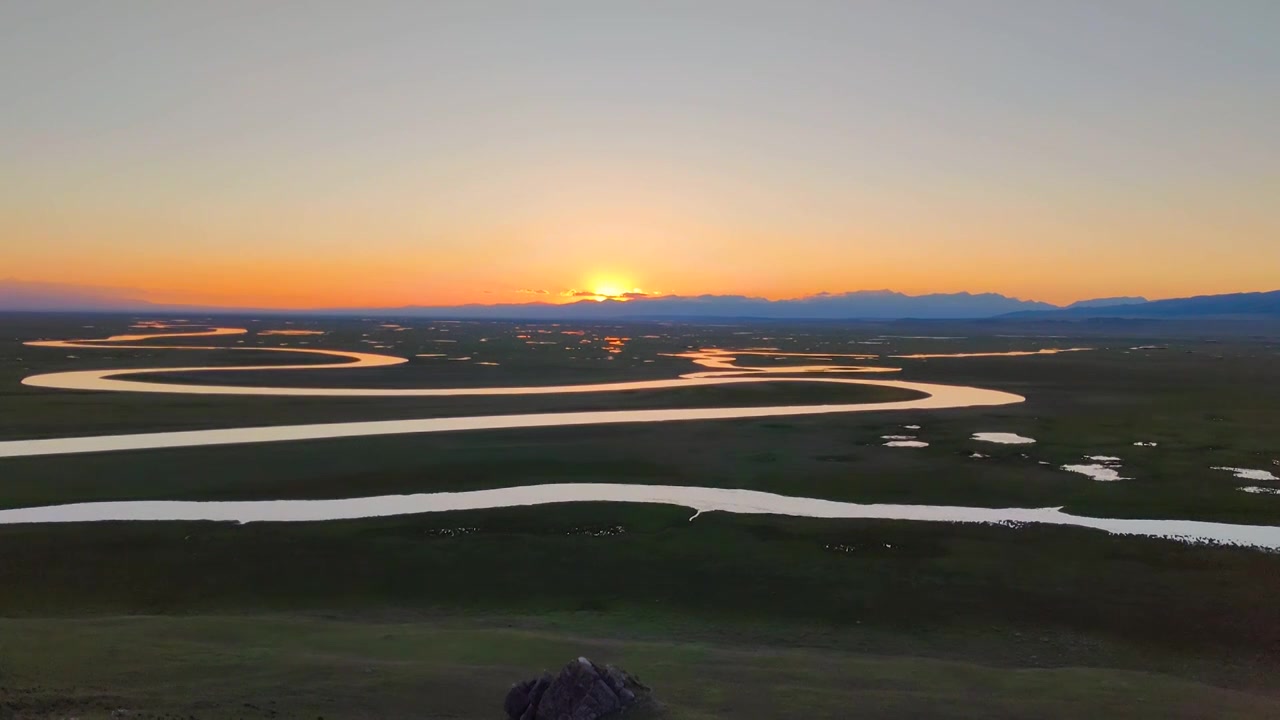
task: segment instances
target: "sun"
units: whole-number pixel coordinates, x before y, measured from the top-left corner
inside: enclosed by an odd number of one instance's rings
[[[589,297],[599,302],[610,300],[625,302],[637,298],[656,294],[642,290],[618,275],[597,275],[583,286],[590,289],[582,292],[576,292],[577,296],[581,297],[589,293]]]
[[[597,301],[602,301],[606,299],[625,300],[626,293],[630,292],[631,284],[619,275],[601,273],[596,275],[585,285]]]
[[[622,289],[620,285],[610,284],[598,284],[593,287],[592,292],[597,296],[608,298],[614,298],[622,296],[626,291]]]

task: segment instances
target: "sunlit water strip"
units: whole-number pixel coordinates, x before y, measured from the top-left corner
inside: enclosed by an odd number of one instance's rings
[[[813,382],[888,387],[921,393],[922,397],[894,402],[776,406],[591,411],[314,424],[9,441],[0,442],[0,458],[111,451],[342,438],[398,434],[635,423],[758,418],[877,411],[922,410],[1005,405],[1024,401],[1020,395],[981,388],[906,381],[861,379],[829,376],[835,373],[896,372],[897,368],[826,365],[758,368],[734,366],[734,354],[760,354],[753,351],[706,350],[676,355],[712,369],[669,379],[572,385],[452,388],[328,388],[203,385],[172,382],[143,382],[119,377],[152,373],[224,372],[256,370],[315,370],[393,365],[405,362],[404,358],[346,351],[290,348],[229,348],[116,344],[153,338],[243,334],[241,328],[214,328],[206,331],[116,336],[107,339],[36,341],[28,345],[66,348],[224,349],[317,354],[342,358],[345,362],[321,365],[285,365],[89,370],[34,375],[22,380],[25,385],[68,390],[227,395],[343,397],[503,396],[613,392],[766,382]],[[862,355],[811,354],[816,357],[870,357]],[[807,377],[776,377],[780,373],[807,373]]]
[[[639,423],[760,418],[879,411],[934,409],[1008,404],[1023,401],[1020,396],[996,391],[908,382],[819,379],[803,380],[884,386],[935,393],[919,399],[879,403],[783,406],[592,411],[434,418],[403,420],[273,426],[12,441],[0,442],[0,458],[79,453],[253,443],[312,440],[421,433]],[[663,381],[662,387],[670,387],[764,381],[745,378],[699,381]]]
[[[990,508],[923,505],[863,504],[781,495],[749,490],[678,486],[584,483],[523,486],[488,490],[316,500],[218,501],[138,501],[85,503],[1,510],[0,524],[54,523],[111,521],[314,522],[579,502],[623,502],[682,506],[700,513],[719,511],[740,514],[769,514],[810,518],[855,519],[1019,525],[1036,524],[1090,528],[1114,534],[1280,550],[1280,527],[1243,525],[1196,521],[1098,518],[1071,515],[1058,508]]]
[[[1073,348],[1048,348],[1031,351],[972,352],[968,353],[926,353],[895,355],[889,357],[900,359],[932,359],[955,358],[982,358],[1005,357],[1020,357],[1089,351],[1094,348],[1077,347]]]

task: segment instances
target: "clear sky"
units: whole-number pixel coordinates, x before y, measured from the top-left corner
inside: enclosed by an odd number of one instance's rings
[[[574,288],[795,297],[816,292],[887,288],[908,292],[992,291],[1055,302],[1118,294],[1156,297],[1280,288],[1280,3],[1273,0],[784,1],[364,2],[9,0],[0,4],[0,278],[134,288],[153,300],[264,306],[398,305],[557,299]]]

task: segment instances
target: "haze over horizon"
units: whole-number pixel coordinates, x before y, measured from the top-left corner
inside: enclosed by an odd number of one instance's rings
[[[1280,259],[1280,134],[1280,48],[1273,41],[1280,5],[1258,0],[1223,9],[1191,2],[765,4],[555,3],[309,4],[306,10],[240,1],[212,5],[19,3],[0,8],[0,258],[0,278],[84,288],[122,288],[150,302],[265,308],[368,307],[549,302],[632,293],[787,298],[885,288],[910,294],[988,292],[1058,304],[1109,296],[1172,297],[1275,289]]]
[[[1055,305],[1035,298],[1021,298],[993,293],[972,293],[965,291],[950,293],[901,293],[889,288],[853,290],[840,292],[821,291],[793,297],[773,298],[738,293],[685,295],[644,291],[638,288],[627,290],[605,288],[592,291],[571,289],[558,292],[524,290],[515,302],[502,302],[486,298],[473,302],[437,305],[443,307],[474,305],[567,305],[581,302],[694,299],[706,298],[737,299],[775,303],[797,302],[846,297],[874,298],[880,296],[895,296],[909,298],[983,296],[994,296],[1020,303],[1037,303]],[[147,292],[140,289],[29,281],[0,277],[0,311],[12,306],[14,301],[27,300],[34,306],[44,302],[57,303],[61,301],[72,307],[109,306],[113,303],[151,304]],[[356,305],[347,306],[333,305],[316,308],[259,306],[244,304],[213,305],[209,307],[292,310],[325,309],[394,309],[398,307],[433,307],[430,303],[409,302],[398,306]],[[1084,303],[1113,300],[1124,301],[1144,301],[1158,299],[1139,296],[1112,296],[1105,298],[1080,298],[1073,303]],[[164,302],[153,303],[162,306],[200,305],[194,303]]]

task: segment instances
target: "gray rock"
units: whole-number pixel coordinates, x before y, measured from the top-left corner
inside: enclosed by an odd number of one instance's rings
[[[544,674],[543,676],[516,684],[509,692],[505,701],[504,708],[509,718],[516,720],[533,720],[540,700],[547,687],[551,684],[552,678],[551,674]]]
[[[585,658],[579,658],[564,667],[554,678],[549,674],[514,685],[507,695],[504,707],[509,720],[595,720],[608,717],[638,704],[650,702],[650,690],[631,674],[613,666],[596,664]]]

